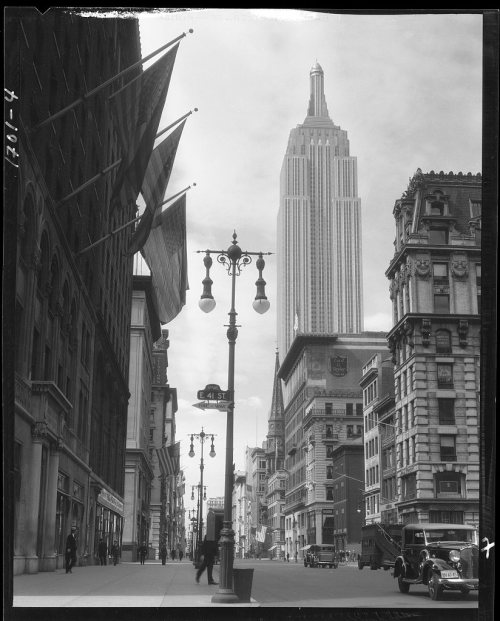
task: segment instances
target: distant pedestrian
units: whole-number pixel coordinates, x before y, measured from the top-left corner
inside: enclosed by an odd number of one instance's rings
[[[289,562],[289,554],[287,551],[286,558],[287,562]]]
[[[75,526],[71,528],[71,533],[67,536],[66,545],[65,557],[66,573],[72,573],[72,568],[76,562],[76,551],[77,547],[75,535],[76,530]]]
[[[165,545],[163,544],[160,549],[160,557],[162,562],[162,566],[166,564],[167,554],[167,549]]]
[[[175,549],[172,549],[171,552],[171,560],[175,560],[176,558],[176,553]]]
[[[148,550],[148,549],[145,542],[143,542],[143,543],[138,549],[139,554],[140,564],[144,565]]]
[[[219,584],[213,580],[213,567],[217,550],[217,542],[209,540],[205,537],[202,544],[200,550],[202,557],[202,562],[196,573],[196,582],[199,583],[200,578],[205,569],[207,570],[208,585],[214,585]]]
[[[181,563],[184,555],[182,550],[179,550],[179,560]]]
[[[119,557],[119,547],[117,541],[115,540],[111,548],[110,552],[113,559],[113,564],[115,567],[118,563]]]
[[[106,565],[107,565],[107,544],[102,538],[99,540],[98,549],[98,554],[101,566]]]
[[[297,552],[295,552],[294,557],[295,563],[299,562],[298,561],[298,557]]]

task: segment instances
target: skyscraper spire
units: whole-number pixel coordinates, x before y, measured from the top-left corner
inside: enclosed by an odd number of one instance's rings
[[[310,98],[308,110],[308,116],[327,118],[330,119],[327,107],[324,91],[324,73],[322,68],[317,61],[310,71]]]
[[[272,401],[268,421],[267,446],[266,454],[267,462],[267,471],[270,474],[283,467],[284,455],[284,413],[283,396],[281,380],[278,376],[279,366],[279,353],[276,349],[275,373],[274,373]]]
[[[277,255],[278,273],[277,329],[280,355],[285,360],[294,339],[309,333],[326,335],[359,333],[363,331],[361,227],[361,202],[358,196],[357,157],[351,156],[347,132],[335,124],[329,116],[325,98],[323,70],[317,61],[310,71],[310,97],[308,113],[303,123],[291,130],[280,176],[280,202],[277,231],[279,251]]]

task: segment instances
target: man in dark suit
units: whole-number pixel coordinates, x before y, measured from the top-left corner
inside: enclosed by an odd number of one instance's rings
[[[203,556],[203,560],[196,574],[196,582],[199,583],[200,578],[205,569],[207,570],[208,584],[211,585],[219,584],[213,580],[213,575],[212,575],[215,558],[217,551],[217,542],[209,540],[205,537],[201,547],[201,553]]]
[[[68,536],[66,542],[65,557],[66,573],[72,573],[72,568],[76,562],[76,553],[77,545],[75,536],[76,528],[72,526],[71,532]]]

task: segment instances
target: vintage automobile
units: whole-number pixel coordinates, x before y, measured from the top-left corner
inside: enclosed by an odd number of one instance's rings
[[[338,568],[338,557],[336,551],[335,546],[331,544],[312,544],[304,550],[304,567],[321,567]]]
[[[422,584],[427,585],[430,598],[437,601],[445,590],[459,590],[465,597],[472,590],[478,590],[478,549],[476,529],[471,525],[433,523],[425,524],[406,524],[402,530],[401,555],[396,558],[393,575],[398,581],[399,590],[403,593],[408,593],[412,584]]]

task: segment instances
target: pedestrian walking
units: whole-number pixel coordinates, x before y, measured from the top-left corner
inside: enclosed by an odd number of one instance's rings
[[[179,550],[179,560],[181,563],[184,555],[182,550]]]
[[[287,562],[289,562],[289,556],[290,556],[288,552],[287,551],[286,558]]]
[[[176,553],[175,549],[172,549],[171,552],[171,560],[173,560],[174,561],[176,557]]]
[[[167,549],[165,545],[166,544],[163,544],[160,549],[160,557],[162,562],[162,566],[166,564],[167,554]]]
[[[77,547],[75,535],[76,530],[75,526],[71,528],[71,533],[67,536],[66,545],[65,559],[66,573],[72,573],[72,568],[76,562],[76,551]]]
[[[107,544],[102,538],[99,540],[98,549],[98,553],[100,564],[101,566],[106,565],[107,565]]]
[[[143,542],[143,543],[138,549],[139,554],[140,564],[144,565],[148,550],[148,549],[145,542]]]
[[[113,559],[113,564],[115,567],[118,563],[119,557],[119,547],[117,541],[115,540],[111,548],[110,552]]]
[[[208,585],[214,585],[219,584],[213,580],[213,567],[217,550],[217,542],[209,540],[205,537],[201,546],[200,551],[202,555],[202,562],[196,573],[196,583],[199,583],[200,578],[204,571],[207,570]]]

